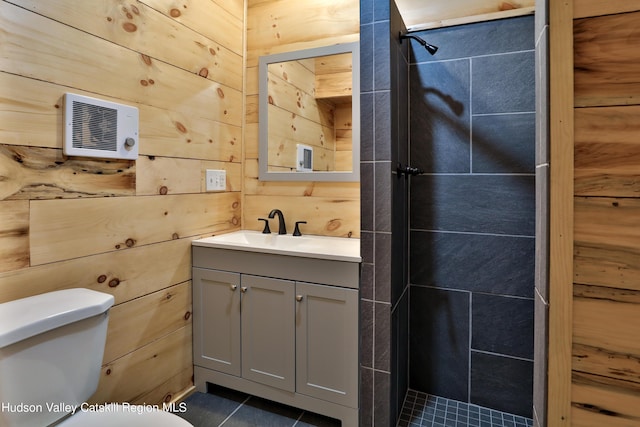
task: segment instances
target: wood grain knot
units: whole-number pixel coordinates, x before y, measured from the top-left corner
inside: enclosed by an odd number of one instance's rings
[[[208,76],[208,69],[203,67],[199,72],[198,75],[205,78]]]
[[[109,287],[113,288],[117,287],[120,283],[120,280],[117,278],[115,278],[111,280],[108,285],[109,285]]]
[[[140,15],[140,11],[139,10],[135,5],[131,5],[131,9],[134,14],[139,15]]]
[[[175,240],[179,239],[179,237],[178,233],[173,233],[172,235],[172,239]]]
[[[217,53],[215,49],[211,48],[209,48],[209,51],[212,56],[218,55],[217,54]]]
[[[164,195],[166,195],[168,192],[168,188],[165,186],[161,186],[159,190],[159,194]]]
[[[149,85],[149,83],[145,80],[140,80],[140,84],[143,86],[145,86],[145,87]]]
[[[334,219],[329,221],[326,228],[330,231],[334,231],[338,229],[341,225],[341,223],[339,219]]]
[[[125,242],[126,246],[129,247],[129,248],[134,246],[136,242],[134,239],[130,238],[128,238]]]
[[[137,27],[135,24],[128,22],[127,22],[122,25],[122,26],[125,31],[131,33],[137,31]]]
[[[236,201],[232,203],[232,207],[233,209],[237,209],[239,206],[239,202]]]
[[[110,375],[112,371],[111,370],[109,367],[106,371],[105,370],[106,375]]]
[[[223,90],[221,88],[217,88],[217,93],[220,98],[224,99],[225,95]]]
[[[189,320],[191,316],[191,312],[187,311],[184,316],[185,321],[186,320]]]
[[[97,282],[100,283],[102,283],[106,281],[107,277],[107,276],[103,274],[104,275],[100,275],[97,279]]]
[[[149,66],[152,64],[152,60],[151,59],[148,55],[145,54],[141,54],[141,57],[144,63]]]
[[[176,18],[180,16],[181,16],[181,14],[180,10],[174,8],[170,10],[170,16]]]
[[[183,124],[179,122],[175,122],[175,125],[177,129],[179,132],[184,134],[187,133],[187,129]]]
[[[167,394],[164,399],[163,401],[166,403],[168,403],[172,400],[172,396],[171,394]]]

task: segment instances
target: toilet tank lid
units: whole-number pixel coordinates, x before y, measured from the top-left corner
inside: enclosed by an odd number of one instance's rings
[[[75,288],[50,292],[0,304],[0,349],[15,343],[42,333],[68,324],[106,312],[114,304],[114,297],[109,294],[82,288]]]

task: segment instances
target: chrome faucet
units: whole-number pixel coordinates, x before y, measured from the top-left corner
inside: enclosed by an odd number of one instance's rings
[[[270,218],[274,218],[276,214],[277,216],[278,214],[279,223],[279,227],[278,234],[282,235],[286,235],[287,234],[285,222],[283,213],[278,209],[274,209],[269,213],[268,217]]]

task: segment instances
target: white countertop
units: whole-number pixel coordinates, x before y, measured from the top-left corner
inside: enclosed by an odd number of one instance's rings
[[[323,259],[361,263],[360,248],[360,238],[350,238],[308,235],[299,236],[271,234],[264,234],[258,231],[246,230],[232,232],[195,240],[191,245],[206,247],[244,251]]]

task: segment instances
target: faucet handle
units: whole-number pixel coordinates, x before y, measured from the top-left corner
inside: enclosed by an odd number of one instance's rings
[[[262,233],[265,234],[270,234],[271,232],[269,225],[269,223],[268,219],[264,218],[258,218],[258,220],[265,221],[264,229],[263,229]]]
[[[307,221],[297,221],[296,223],[295,221],[295,226],[293,234],[293,236],[300,236],[302,235],[299,229],[299,224],[307,224]]]

